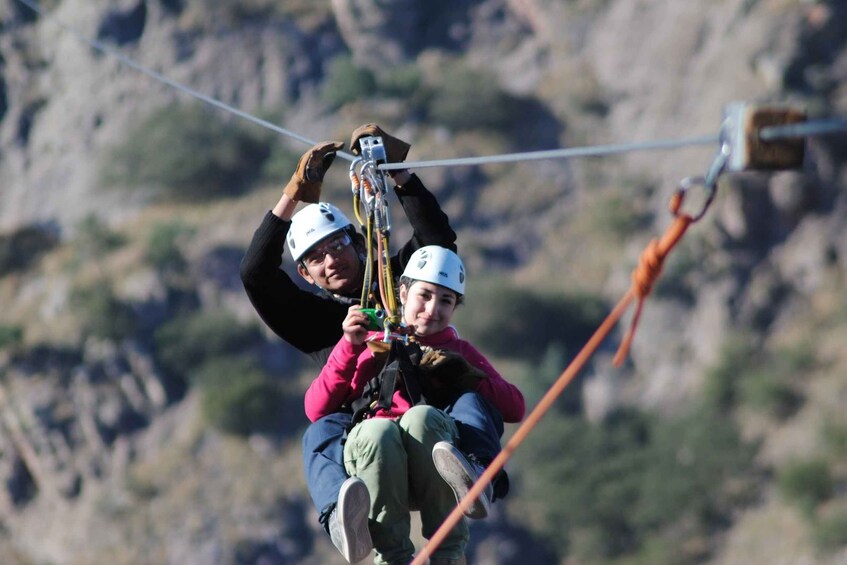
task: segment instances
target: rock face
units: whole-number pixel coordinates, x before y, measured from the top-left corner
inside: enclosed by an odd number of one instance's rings
[[[340,39],[331,30],[319,29],[306,32],[282,21],[269,22],[254,18],[234,29],[214,20],[204,21],[187,8],[177,12],[166,2],[121,3],[118,9],[99,9],[91,3],[66,0],[45,16],[35,19],[24,9],[15,8],[5,21],[0,38],[0,102],[0,134],[2,191],[0,195],[0,228],[7,230],[24,223],[56,219],[67,228],[89,213],[110,210],[116,220],[131,215],[140,203],[130,202],[98,183],[99,154],[119,140],[128,126],[154,108],[172,100],[188,100],[192,97],[120,63],[116,58],[100,54],[58,25],[63,25],[133,59],[146,68],[188,88],[249,112],[284,109],[311,89],[320,75],[322,62],[341,48]]]
[[[0,234],[33,224],[54,226],[59,239],[67,239],[81,219],[93,213],[119,226],[148,205],[100,184],[100,159],[139,117],[169,101],[191,97],[90,48],[67,28],[96,40],[176,82],[249,112],[284,111],[285,127],[318,140],[330,137],[349,116],[329,112],[318,99],[329,61],[349,53],[360,66],[383,78],[404,65],[416,65],[424,75],[442,73],[445,61],[463,57],[469,68],[487,70],[505,93],[532,99],[547,110],[543,138],[576,144],[572,130],[593,143],[680,139],[717,133],[723,104],[733,101],[798,101],[816,116],[847,115],[847,5],[839,2],[618,0],[564,3],[553,0],[334,0],[329,7],[276,8],[274,2],[218,3],[210,0],[54,1],[47,15],[38,16],[15,0],[0,5]],[[56,563],[87,562],[86,524],[65,525],[82,499],[90,527],[110,532],[107,518],[136,512],[144,518],[127,535],[139,543],[169,539],[160,562],[319,563],[324,535],[317,528],[301,485],[257,514],[254,507],[211,508],[213,515],[238,514],[230,522],[193,513],[188,520],[150,504],[158,484],[149,478],[112,488],[129,466],[143,460],[147,444],[166,444],[196,406],[175,393],[142,342],[128,340],[118,343],[91,341],[77,349],[46,349],[22,355],[0,354],[0,526],[17,534],[16,547],[35,560]],[[657,288],[644,311],[630,366],[622,372],[598,369],[586,386],[586,412],[595,418],[624,401],[670,412],[698,392],[704,368],[716,363],[727,333],[736,328],[764,338],[790,322],[790,315],[828,282],[827,273],[847,273],[847,138],[844,133],[809,141],[804,170],[777,174],[745,173],[725,177],[710,215],[692,230],[690,247],[680,250],[665,274],[674,290]],[[459,228],[460,239],[468,234],[501,244],[504,265],[538,260],[539,239],[574,217],[566,212],[588,190],[575,181],[592,177],[590,166],[539,163],[528,182],[555,187],[556,201],[532,202],[531,195],[510,190],[505,203],[494,203],[479,168],[427,173]],[[708,146],[663,153],[634,153],[615,159],[604,181],[615,186],[649,185],[648,229],[627,241],[622,253],[634,259],[646,241],[667,226],[666,201],[682,177],[705,173],[717,148]],[[236,280],[215,281],[235,271],[239,250],[225,248],[194,263],[201,300],[225,302],[248,316],[253,314]],[[203,491],[205,480],[223,490],[244,487],[226,481],[218,474],[178,483],[182,491]],[[616,299],[629,285],[623,267],[604,280],[602,292]],[[219,456],[220,440],[202,437],[189,448],[207,461]],[[440,148],[464,139],[435,126],[424,135]],[[496,210],[475,226],[463,218],[486,204]],[[268,449],[254,438],[250,452],[261,460]],[[258,470],[252,497],[266,496]],[[480,551],[498,564],[490,540]],[[129,282],[152,294],[146,278]],[[410,133],[425,129],[420,123],[405,126]],[[388,103],[384,115],[403,115]],[[471,255],[468,263],[498,259]],[[235,532],[248,522],[250,533]],[[46,527],[38,519],[55,516]]]

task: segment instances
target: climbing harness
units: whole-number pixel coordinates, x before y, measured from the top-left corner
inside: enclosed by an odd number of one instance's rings
[[[427,402],[422,391],[418,367],[423,353],[421,348],[416,342],[412,342],[396,339],[391,342],[387,358],[383,367],[380,372],[366,383],[362,396],[351,403],[353,415],[348,429],[352,429],[355,425],[379,411],[390,412],[393,401],[394,393],[399,386],[403,386],[407,396],[413,406]]]

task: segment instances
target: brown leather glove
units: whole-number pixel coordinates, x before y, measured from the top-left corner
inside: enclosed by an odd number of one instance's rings
[[[321,187],[324,176],[334,160],[337,151],[343,149],[343,142],[325,141],[315,145],[302,155],[295,171],[283,192],[294,201],[310,203],[317,203],[320,199]]]
[[[371,136],[378,136],[382,138],[386,153],[386,158],[389,163],[395,163],[404,161],[410,149],[411,145],[403,141],[384,132],[377,124],[369,123],[358,127],[353,133],[351,137],[351,150],[355,155],[359,156],[361,152],[359,145],[360,138]]]
[[[487,378],[486,373],[470,364],[461,354],[448,350],[429,349],[423,354],[419,366],[423,390],[429,404],[440,407],[448,404],[460,394],[464,392],[476,390],[481,380]]]

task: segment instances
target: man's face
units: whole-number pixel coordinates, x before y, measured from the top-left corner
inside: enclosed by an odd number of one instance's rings
[[[298,264],[298,272],[307,281],[333,293],[354,298],[361,284],[361,265],[357,251],[349,235],[342,232],[331,235],[317,243],[303,256]]]

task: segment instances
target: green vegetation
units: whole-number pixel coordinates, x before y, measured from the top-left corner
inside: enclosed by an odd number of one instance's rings
[[[23,338],[23,329],[21,326],[15,325],[0,324],[0,350],[20,344]]]
[[[247,128],[239,121],[225,119],[221,114],[201,106],[176,104],[160,108],[129,130],[124,141],[112,150],[101,165],[101,180],[104,184],[158,190],[155,195],[162,199],[186,202],[238,194],[244,191],[260,175],[262,167],[270,152],[266,133]]]
[[[70,248],[72,252],[64,263],[70,272],[76,272],[90,265],[94,265],[99,270],[105,257],[128,243],[127,238],[104,223],[99,217],[92,213],[88,215],[77,223],[73,239],[70,243]]]
[[[780,492],[788,501],[798,506],[805,515],[812,516],[816,507],[830,498],[834,491],[834,482],[828,463],[822,459],[810,459],[791,462],[779,470],[777,478],[777,485]]]
[[[499,89],[497,79],[486,71],[472,69],[460,64],[448,66],[441,76],[441,81],[434,90],[428,108],[430,120],[456,130],[482,129],[487,130],[505,129],[512,125],[518,105],[517,99]]]
[[[778,420],[784,420],[790,417],[802,406],[803,398],[797,385],[799,376],[815,367],[816,360],[810,346],[805,344],[773,351],[764,350],[741,335],[727,342],[721,363],[709,372],[705,391],[707,399],[716,407],[725,411],[741,406],[746,406],[756,411],[768,414]]]
[[[24,226],[9,234],[0,234],[0,276],[25,269],[37,261],[39,257],[60,243],[56,231],[47,226],[35,225]]]
[[[733,507],[746,501],[752,494],[752,481],[747,478],[752,467],[754,448],[744,443],[731,422],[707,410],[666,421],[632,409],[613,413],[598,425],[557,413],[545,419],[515,466],[531,480],[521,484],[521,498],[529,508],[526,513],[560,554],[581,563],[679,563],[702,559],[708,554],[708,534],[727,525]]]
[[[816,519],[813,525],[813,536],[816,547],[823,552],[831,551],[843,547],[847,544],[847,501],[842,500],[840,504],[835,506]]]
[[[181,250],[181,245],[194,234],[194,229],[180,220],[168,221],[155,224],[148,237],[145,258],[153,266],[161,272],[181,272],[188,265]]]
[[[457,312],[455,320],[463,335],[487,354],[493,356],[526,359],[539,359],[551,345],[560,344],[571,355],[580,349],[597,327],[607,313],[607,307],[599,297],[584,295],[562,296],[545,294],[499,281],[482,281],[472,284],[473,288],[468,293],[469,299]]]
[[[322,87],[322,98],[331,108],[336,109],[348,103],[373,96],[376,85],[376,80],[373,74],[366,69],[357,66],[350,55],[341,55],[332,60],[329,64]]]
[[[409,64],[391,68],[391,70],[383,76],[377,77],[377,87],[379,92],[387,96],[395,97],[406,100],[411,99],[415,99],[417,94],[420,90],[423,81],[421,73],[413,64]]]
[[[89,287],[74,289],[71,294],[70,301],[71,306],[81,324],[83,334],[105,339],[122,339],[131,335],[136,329],[136,317],[131,305],[119,299],[115,294],[111,286],[107,281],[102,280]]]
[[[252,20],[262,20],[281,19],[291,17],[309,20],[316,19],[320,20],[332,17],[331,7],[322,3],[317,3],[306,0],[289,0],[285,2],[279,2],[275,0],[201,0],[186,3],[186,10],[195,14],[197,19],[204,19],[214,26],[225,25],[229,26],[242,25]]]
[[[100,257],[121,247],[126,244],[126,238],[110,228],[99,218],[95,214],[90,214],[77,224],[77,231],[74,243],[78,247],[80,254],[92,259]]]
[[[252,360],[243,356],[213,357],[191,373],[192,384],[200,388],[203,417],[213,426],[228,433],[245,436],[255,432],[270,432],[279,428],[280,416],[284,410],[285,396],[281,388],[273,382],[268,377]]]
[[[289,179],[294,171],[302,152],[298,150],[293,150],[276,139],[271,144],[270,153],[262,168],[261,175],[261,179],[276,185],[282,185]]]
[[[192,371],[202,366],[211,359],[244,352],[245,349],[258,342],[261,338],[258,328],[254,325],[241,325],[229,313],[222,311],[200,311],[173,318],[157,329],[154,335],[157,357],[162,365],[176,377],[187,379]]]

